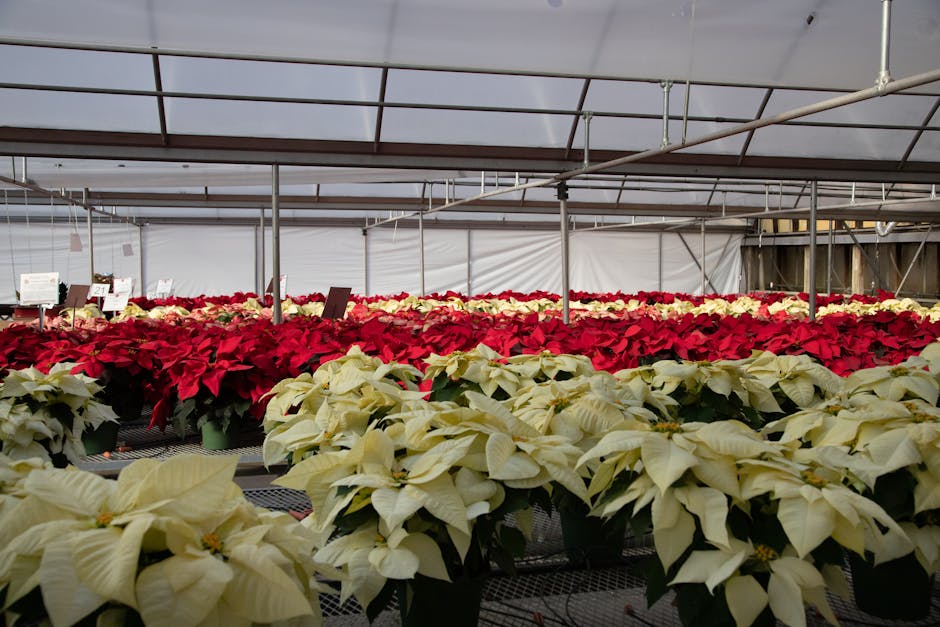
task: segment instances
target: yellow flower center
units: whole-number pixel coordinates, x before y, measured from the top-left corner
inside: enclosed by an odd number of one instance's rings
[[[909,370],[903,366],[896,366],[890,369],[889,374],[893,377],[900,377],[909,375]]]
[[[512,441],[515,442],[524,442],[528,440],[523,436],[515,435],[514,435],[512,437]]]
[[[553,408],[557,411],[563,410],[570,405],[570,399],[567,397],[559,397],[551,400],[548,404],[548,406]]]
[[[778,559],[779,555],[773,548],[763,544],[757,544],[754,549],[754,556],[760,561],[766,563]]]
[[[203,535],[201,539],[203,548],[210,551],[213,554],[217,554],[223,552],[223,542],[220,536],[217,533],[211,532]]]
[[[924,413],[917,412],[912,417],[912,421],[916,423],[937,422],[937,417],[933,415]]]
[[[391,473],[392,478],[396,481],[400,482],[404,481],[408,478],[409,472],[406,470],[402,470],[398,471],[395,471]]]
[[[802,480],[811,486],[818,488],[824,487],[827,483],[826,479],[823,478],[811,471],[806,470],[801,473]]]
[[[377,532],[374,539],[376,544],[384,544],[386,543],[386,539],[382,534],[378,533]]]
[[[673,421],[667,422],[657,422],[652,425],[652,430],[656,432],[670,434],[681,433],[683,429],[681,424]]]
[[[837,404],[835,405],[830,405],[825,408],[826,413],[832,415],[836,415],[844,409],[843,406]]]
[[[98,514],[95,520],[95,526],[99,528],[103,528],[111,524],[114,517],[113,512],[104,511]]]

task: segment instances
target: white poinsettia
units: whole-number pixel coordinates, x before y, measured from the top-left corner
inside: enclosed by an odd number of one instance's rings
[[[741,460],[741,497],[748,500],[761,495],[768,495],[776,505],[776,515],[788,539],[800,557],[805,557],[830,537],[849,550],[864,556],[865,549],[874,552],[876,563],[898,558],[911,551],[912,545],[897,523],[875,502],[850,489],[841,483],[842,478],[827,467],[807,464],[779,458],[773,460],[759,459]]]
[[[815,362],[806,355],[776,355],[766,350],[755,355],[753,359],[745,363],[745,371],[748,375],[756,378],[768,388],[773,389],[775,385],[800,408],[808,408],[840,392],[844,381],[827,368]]]
[[[266,410],[264,425],[267,435],[263,447],[263,456],[266,466],[275,463],[291,454],[295,463],[312,450],[329,450],[336,447],[350,448],[355,440],[364,433],[371,420],[400,411],[405,402],[421,399],[424,393],[417,390],[415,382],[421,373],[407,364],[387,363],[364,354],[355,344],[344,357],[325,363],[315,372],[279,382],[268,394],[272,397]]]
[[[642,406],[642,401],[632,399],[629,394],[624,394],[624,387],[612,376],[606,373],[595,373],[590,376],[580,376],[562,381],[550,380],[523,388],[512,398],[509,408],[515,416],[547,435],[562,435],[585,451],[600,438],[629,418],[654,422],[657,416]]]
[[[778,620],[792,627],[804,627],[806,623],[804,605],[809,604],[816,608],[830,624],[839,624],[826,598],[827,581],[823,574],[811,563],[792,554],[790,547],[781,554],[766,545],[732,539],[727,547],[719,547],[715,550],[693,551],[683,563],[670,585],[689,583],[704,583],[711,594],[723,593],[732,616],[738,627],[750,626],[768,606]],[[766,587],[755,575],[767,578]]]
[[[140,614],[148,625],[242,624],[293,619],[310,624],[319,624],[319,612],[310,604],[313,587],[312,537],[288,515],[260,512],[247,502],[232,479],[238,458],[234,456],[179,455],[164,462],[146,459],[136,461],[122,470],[117,482],[80,470],[36,469],[22,483],[22,499],[0,517],[0,585],[6,588],[5,609],[38,586],[51,621],[57,625],[71,625],[113,603]]]
[[[53,365],[47,374],[34,367],[10,371],[0,384],[0,439],[3,454],[18,459],[37,457],[49,461],[50,454],[63,453],[70,462],[75,463],[86,453],[80,436],[84,431],[94,429],[107,421],[115,422],[119,419],[110,406],[95,400],[95,395],[103,389],[94,379],[82,374],[71,374],[74,363],[63,362]]]
[[[464,381],[475,383],[485,395],[492,396],[500,389],[508,395],[513,395],[525,383],[530,382],[507,365],[501,355],[484,344],[480,344],[471,351],[455,351],[445,355],[432,354],[424,360],[427,365],[425,372],[425,379],[436,380],[444,376],[452,381]]]
[[[845,381],[845,387],[852,394],[870,392],[883,399],[896,401],[908,399],[919,398],[935,405],[940,395],[940,384],[935,377],[923,369],[905,364],[901,364],[894,366],[884,366],[859,370],[849,375]]]
[[[561,354],[555,354],[546,350],[539,353],[518,355],[512,356],[506,359],[507,368],[519,375],[522,380],[541,381],[548,379],[554,380],[559,378],[559,375],[564,374],[570,377],[589,376],[596,372],[589,358],[583,355]]]

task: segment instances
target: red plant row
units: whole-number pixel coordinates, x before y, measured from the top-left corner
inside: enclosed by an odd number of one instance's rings
[[[567,326],[557,317],[493,315],[443,310],[425,314],[408,312],[392,315],[379,312],[362,319],[326,320],[316,317],[295,317],[278,326],[263,318],[223,325],[184,320],[174,325],[156,320],[130,320],[93,331],[56,329],[39,333],[34,327],[12,326],[0,332],[0,371],[36,365],[44,370],[61,361],[78,361],[77,371],[136,388],[155,408],[153,424],[162,426],[174,403],[199,395],[250,400],[260,416],[259,400],[278,380],[316,369],[320,363],[344,355],[352,344],[384,360],[410,363],[422,369],[426,356],[472,349],[482,342],[504,355],[547,351],[588,355],[597,368],[614,371],[665,358],[696,360],[736,359],[749,356],[752,350],[768,350],[778,354],[808,354],[840,375],[870,366],[899,363],[940,337],[940,322],[929,322],[907,312],[856,316],[845,314],[828,315],[814,322],[793,319],[759,320],[751,316],[687,315],[661,320],[639,315],[615,319],[583,318]]]

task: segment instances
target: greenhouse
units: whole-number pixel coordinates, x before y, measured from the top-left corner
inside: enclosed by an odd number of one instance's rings
[[[0,377],[0,596],[5,624],[606,625],[938,624],[940,618],[940,301],[940,32],[940,5],[933,0],[803,0],[759,4],[724,0],[320,1],[8,1],[0,9]]]

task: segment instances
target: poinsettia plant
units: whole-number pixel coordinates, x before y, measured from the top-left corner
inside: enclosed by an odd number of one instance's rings
[[[94,621],[97,625],[141,625],[262,624],[321,625],[315,575],[331,571],[312,562],[312,536],[288,514],[265,511],[250,504],[233,481],[237,456],[178,455],[164,462],[140,459],[124,468],[116,481],[74,469],[16,468],[0,457],[0,467],[15,470],[13,500],[0,511],[0,597],[7,624],[49,621],[58,626]],[[6,492],[9,472],[0,473]]]
[[[24,459],[35,457],[62,465],[76,462],[86,454],[81,436],[84,431],[95,429],[105,422],[116,422],[117,418],[112,409],[95,396],[101,392],[101,387],[91,377],[70,374],[76,364],[65,362],[52,366],[48,373],[35,368],[10,371],[0,382],[0,438],[3,453],[15,459]]]

